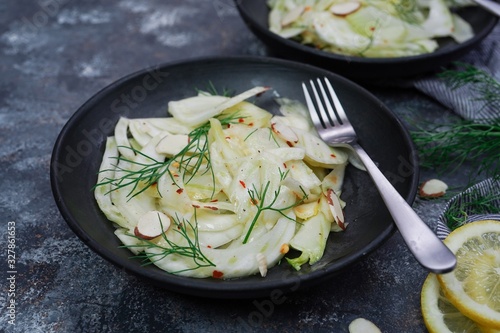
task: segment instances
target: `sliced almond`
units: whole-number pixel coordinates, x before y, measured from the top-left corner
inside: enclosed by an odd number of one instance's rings
[[[279,122],[272,122],[271,127],[272,131],[282,139],[288,144],[288,146],[292,147],[297,143],[299,139],[296,133],[289,127]]]
[[[304,12],[306,7],[304,6],[297,6],[288,12],[284,15],[281,21],[282,26],[286,26],[292,23],[298,19],[303,13]]]
[[[443,196],[448,188],[448,185],[442,181],[437,179],[430,179],[421,184],[419,191],[419,196],[425,198],[435,198]]]
[[[170,218],[162,212],[156,211],[150,211],[143,215],[139,220],[137,225],[134,230],[134,234],[138,237],[146,240],[150,240],[155,238],[159,236],[167,230],[170,226]]]
[[[355,12],[361,7],[361,3],[353,1],[352,2],[348,2],[335,4],[333,5],[329,8],[330,12],[334,14],[335,15],[344,17],[350,14]]]
[[[327,193],[326,194],[327,199],[330,209],[335,221],[340,228],[344,230],[346,229],[348,223],[345,222],[344,216],[339,198],[333,189],[328,189]]]
[[[349,333],[381,333],[380,329],[374,324],[370,321],[366,319],[362,318],[357,318],[351,322],[348,328],[349,329]]]

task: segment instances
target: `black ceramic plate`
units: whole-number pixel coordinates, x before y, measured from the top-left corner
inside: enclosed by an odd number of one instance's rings
[[[55,199],[62,215],[72,229],[84,243],[110,262],[155,284],[174,291],[188,294],[221,298],[268,297],[272,291],[288,292],[319,282],[332,276],[342,269],[371,252],[390,236],[395,227],[390,216],[367,174],[352,167],[348,170],[342,197],[347,203],[345,214],[350,224],[346,232],[331,234],[325,256],[316,264],[296,272],[286,262],[269,270],[267,277],[253,276],[226,281],[215,279],[195,279],[171,275],[153,266],[142,266],[140,260],[131,259],[131,252],[119,247],[120,243],[113,233],[114,228],[101,212],[94,199],[92,190],[102,158],[106,137],[112,133],[115,124],[120,116],[135,117],[157,117],[166,115],[168,101],[181,99],[196,94],[196,89],[207,89],[211,83],[219,91],[226,89],[236,94],[256,85],[270,86],[273,90],[266,93],[256,99],[257,104],[270,111],[277,111],[276,94],[304,101],[301,88],[301,82],[318,77],[328,77],[333,83],[360,137],[361,143],[408,202],[413,202],[418,180],[417,163],[410,137],[398,119],[378,100],[364,89],[345,79],[326,71],[306,65],[270,58],[213,58],[169,64],[131,74],[102,90],[81,107],[71,118],[62,130],[55,144],[51,161],[51,183]]]
[[[497,17],[478,7],[470,7],[457,11],[463,18],[470,23],[476,35],[471,39],[461,44],[457,44],[449,38],[443,38],[438,41],[440,45],[439,49],[433,53],[416,56],[396,58],[367,58],[339,55],[319,50],[282,37],[268,30],[268,19],[269,9],[267,5],[267,0],[236,0],[235,2],[241,16],[250,29],[266,44],[273,55],[322,67],[349,78],[356,80],[370,81],[376,79],[377,81],[388,78],[405,78],[435,70],[457,59],[470,50],[486,37],[498,21]]]

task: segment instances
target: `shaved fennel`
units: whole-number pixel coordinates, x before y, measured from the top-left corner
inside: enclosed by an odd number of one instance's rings
[[[168,103],[171,117],[135,119],[120,118],[113,135],[108,139],[95,190],[96,201],[107,218],[115,224],[117,238],[136,255],[170,273],[197,278],[213,277],[226,279],[256,274],[266,275],[268,269],[277,264],[291,248],[303,253],[295,258],[287,258],[292,267],[298,270],[305,264],[313,264],[322,258],[329,232],[344,230],[346,224],[338,218],[338,212],[333,213],[326,195],[340,196],[348,154],[342,149],[329,147],[316,136],[304,105],[290,100],[279,99],[281,114],[275,115],[245,100],[264,92],[270,88],[255,87],[234,97],[200,95]]]
[[[472,38],[473,31],[471,26],[450,9],[451,6],[462,6],[471,5],[471,1],[422,0],[269,0],[267,5],[271,8],[268,20],[270,30],[275,33],[285,38],[290,38],[324,51],[351,56],[382,58],[413,56],[435,51],[438,47],[437,38],[449,37],[460,43]]]

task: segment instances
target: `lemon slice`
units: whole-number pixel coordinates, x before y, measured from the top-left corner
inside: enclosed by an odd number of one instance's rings
[[[447,298],[461,313],[481,325],[496,330],[500,330],[500,221],[484,220],[469,223],[455,230],[443,241],[457,257],[457,266],[451,273],[436,275]]]
[[[423,285],[421,293],[421,309],[425,325],[430,333],[455,333],[459,332],[476,333],[484,333],[486,332],[473,321],[461,313],[445,296],[436,275],[431,273],[427,277]],[[495,332],[494,329],[491,333]]]

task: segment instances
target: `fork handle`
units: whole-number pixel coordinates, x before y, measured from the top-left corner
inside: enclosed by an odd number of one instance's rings
[[[358,155],[377,188],[404,240],[419,263],[424,267],[430,271],[439,274],[451,271],[456,265],[456,257],[426,224],[420,218],[413,209],[398,192],[378,168],[363,148],[356,143],[350,144]]]

